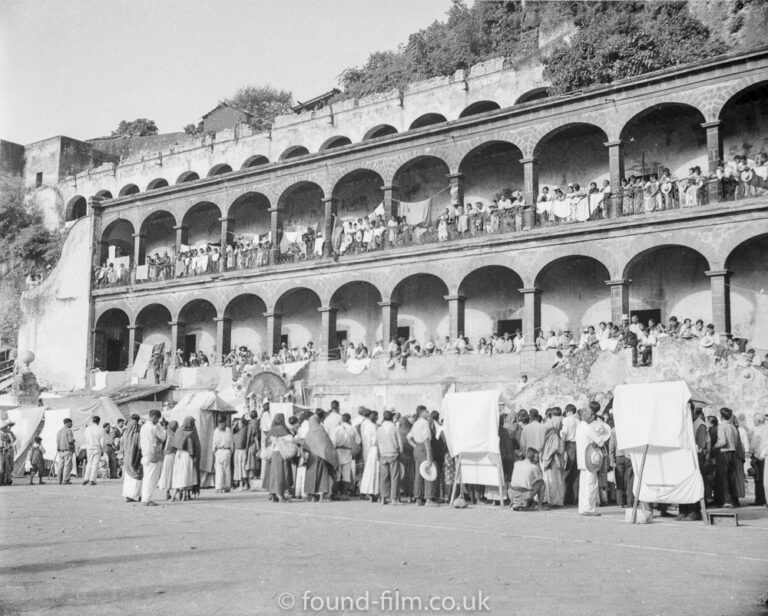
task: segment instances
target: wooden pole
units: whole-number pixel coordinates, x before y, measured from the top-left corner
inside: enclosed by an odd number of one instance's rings
[[[634,500],[631,522],[632,524],[636,524],[636,518],[637,510],[639,502],[639,496],[641,491],[644,468],[649,447],[649,445],[646,445],[642,458],[639,476],[638,487],[639,485],[638,493]]]
[[[456,487],[459,481],[459,477],[461,461],[461,453],[456,458],[456,464],[454,480],[452,485],[450,498],[449,499],[449,505],[452,506],[455,498]]]

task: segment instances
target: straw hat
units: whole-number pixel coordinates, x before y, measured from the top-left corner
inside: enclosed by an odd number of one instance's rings
[[[427,481],[431,482],[436,480],[437,476],[437,468],[435,464],[431,463],[427,460],[424,460],[419,467],[419,471],[422,477]]]
[[[604,455],[603,451],[594,443],[589,443],[586,449],[585,456],[585,464],[589,472],[596,472],[601,469],[603,463]]]

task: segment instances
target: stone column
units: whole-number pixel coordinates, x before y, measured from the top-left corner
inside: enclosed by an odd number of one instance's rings
[[[716,332],[721,333],[730,333],[731,327],[730,283],[729,279],[733,272],[728,270],[714,270],[704,272],[710,279],[711,289],[712,311],[713,322]]]
[[[460,173],[456,173],[447,175],[450,185],[451,205],[453,206],[464,205],[464,174]]]
[[[619,218],[622,214],[622,206],[620,190],[621,186],[621,182],[625,175],[624,162],[623,142],[619,140],[614,142],[606,142],[604,145],[608,148],[611,190],[612,190],[611,197],[608,203],[603,204],[607,218]]]
[[[226,271],[226,248],[228,241],[230,223],[233,219],[223,217],[218,219],[221,225],[220,251],[221,255],[219,261],[219,272],[223,272]]]
[[[263,314],[267,320],[267,343],[270,354],[276,352],[280,347],[282,320],[282,313],[276,312],[267,312]]]
[[[610,288],[611,298],[611,319],[614,324],[620,324],[622,314],[629,314],[630,307],[629,298],[629,288],[631,284],[631,279],[606,280],[605,283]]]
[[[382,186],[383,196],[383,200],[385,211],[385,219],[388,220],[392,217],[397,215],[397,202],[398,204],[397,196],[399,187],[395,185],[386,185]]]
[[[524,350],[536,350],[536,334],[541,326],[541,299],[542,289],[535,287],[518,289],[524,295],[523,320]]]
[[[172,327],[171,328],[170,344],[173,361],[175,362],[176,355],[179,348],[179,326],[184,324],[178,321],[173,321],[168,324]]]
[[[137,330],[142,331],[140,326],[131,325],[127,327],[129,336],[128,339],[128,356],[127,369],[129,370],[133,367],[134,363],[135,356],[136,336]]]
[[[323,237],[323,256],[328,257],[332,256],[332,239],[334,223],[334,218],[336,214],[338,199],[331,197],[323,198],[324,210]]]
[[[538,167],[537,160],[531,157],[522,159],[519,161],[523,164],[524,180],[524,191],[525,204],[533,206],[535,208],[538,195]]]
[[[325,306],[317,309],[321,314],[321,329],[319,342],[320,354],[320,358],[326,360],[339,359],[335,349],[338,345],[336,323],[337,309],[329,306]]]
[[[273,264],[277,263],[277,259],[279,252],[279,235],[281,223],[281,208],[277,206],[268,209],[271,216],[271,226],[270,228],[271,232],[272,248],[270,252],[270,263]]]
[[[135,233],[133,236],[134,240],[133,263],[130,269],[130,280],[133,285],[135,283],[136,275],[136,269],[140,263],[140,257],[141,245],[144,235]]]
[[[465,326],[465,305],[466,297],[461,295],[447,295],[443,298],[448,302],[449,312],[449,334],[452,340],[456,340],[460,334],[463,335]]]
[[[714,175],[720,162],[723,157],[723,147],[722,136],[719,129],[720,125],[720,120],[702,123],[701,127],[705,128],[706,134],[708,165],[708,172],[710,176]],[[709,181],[706,186],[707,194],[709,202],[712,203],[719,201],[721,197],[720,193],[721,181]]]
[[[174,227],[176,233],[175,254],[178,256],[181,251],[181,246],[184,242],[184,233],[187,229],[187,226],[179,225]]]
[[[397,335],[398,311],[399,303],[391,301],[387,302],[378,302],[378,304],[382,310],[382,337],[384,346],[388,345],[392,337]]]
[[[216,334],[216,356],[214,360],[214,366],[221,366],[223,363],[223,358],[229,351],[231,332],[231,323],[232,319],[228,317],[218,317],[214,319],[217,325]]]

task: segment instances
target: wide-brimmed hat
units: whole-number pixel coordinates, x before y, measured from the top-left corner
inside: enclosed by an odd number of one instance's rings
[[[437,480],[437,468],[435,464],[431,463],[427,460],[424,460],[419,467],[419,472],[422,477],[427,481],[431,482]]]
[[[604,456],[603,451],[594,443],[589,443],[585,452],[585,464],[589,472],[596,472],[602,468]]]

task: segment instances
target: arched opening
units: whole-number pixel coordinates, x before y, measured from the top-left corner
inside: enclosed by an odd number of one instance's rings
[[[485,338],[487,342],[492,335],[514,334],[518,330],[523,330],[523,296],[518,289],[525,287],[521,278],[515,271],[503,266],[491,265],[470,272],[459,285],[459,295],[465,297],[464,310],[464,334],[469,337],[472,344],[476,344],[480,337]],[[528,332],[523,332],[529,338],[532,334]]]
[[[432,197],[436,197],[432,205],[432,211],[436,211],[435,207],[442,208],[450,204],[450,195],[447,189],[449,184],[448,175],[450,173],[448,165],[441,159],[431,156],[420,156],[405,163],[394,175],[393,184],[399,187],[399,200],[406,202],[417,202]]]
[[[376,171],[361,169],[350,172],[338,181],[333,189],[333,196],[337,200],[337,215],[339,219],[356,219],[369,216],[383,200],[383,192],[382,187],[384,183],[382,178]]]
[[[480,145],[469,152],[460,163],[459,171],[463,176],[464,201],[471,203],[482,202],[486,207],[503,192],[507,189],[514,191],[523,189],[524,185],[523,167],[520,161],[523,157],[521,150],[516,146],[510,143],[501,141],[492,141]]]
[[[309,227],[316,228],[318,224],[322,224],[324,213],[323,199],[324,193],[320,186],[312,182],[303,181],[291,186],[280,196],[278,203],[282,213],[282,233],[299,234],[299,236],[290,235],[291,241],[295,240],[298,242],[301,234],[305,232]]]
[[[449,335],[448,304],[444,297],[448,294],[447,285],[437,276],[430,274],[415,274],[408,277],[398,283],[392,294],[392,301],[398,302],[398,337],[413,338],[423,346],[431,341],[436,344]]]
[[[603,263],[591,257],[576,255],[555,260],[544,267],[536,277],[535,286],[541,289],[541,324],[543,332],[571,330],[574,339],[578,341],[582,327],[593,326],[597,329],[599,322],[611,320],[610,288],[604,283],[610,279],[609,271]]]
[[[393,126],[387,124],[377,125],[366,132],[363,138],[363,141],[374,139],[391,135],[398,133],[397,129]]]
[[[409,130],[412,130],[429,126],[445,122],[447,122],[447,120],[443,115],[435,113],[429,113],[423,115],[419,117],[411,123]]]
[[[701,112],[689,105],[670,103],[656,105],[641,112],[628,121],[621,132],[620,139],[624,144],[625,177],[656,175],[658,179],[666,175],[673,178],[683,178],[689,176],[689,169],[698,165],[705,175],[708,171],[706,140],[706,131],[701,125],[705,120]]]
[[[337,309],[336,318],[336,330],[339,344],[347,342],[356,346],[360,343],[364,344],[370,353],[377,340],[382,339],[381,309],[378,304],[382,299],[381,293],[373,284],[363,281],[352,281],[341,286],[334,293],[331,300],[331,306]]]
[[[544,87],[535,88],[527,92],[522,95],[516,100],[514,104],[518,105],[548,98],[548,88]]]
[[[768,234],[746,240],[731,252],[726,262],[726,269],[733,272],[730,282],[731,318],[731,329],[734,335],[748,340],[748,345],[764,352],[768,351],[768,323],[765,318],[768,312]]]
[[[102,200],[108,200],[113,198],[112,193],[108,190],[100,190],[93,196],[96,198]]]
[[[267,310],[265,303],[261,298],[253,294],[244,294],[236,297],[227,305],[224,315],[228,320],[225,325],[224,348],[221,353],[226,354],[233,350],[244,346],[257,357],[262,353],[271,351],[267,342],[267,331],[265,314]]]
[[[463,118],[496,110],[500,109],[500,105],[493,101],[484,100],[482,101],[478,101],[469,105],[460,113],[459,118]]]
[[[119,192],[119,197],[123,197],[138,194],[140,191],[139,187],[135,184],[126,184]]]
[[[130,271],[133,260],[134,244],[134,227],[128,220],[118,219],[107,226],[102,234],[100,256],[100,263],[110,265],[116,272],[116,278],[119,284],[127,284],[130,279]]]
[[[336,136],[329,139],[321,145],[319,151],[324,151],[345,146],[349,145],[353,142],[348,137],[344,136]]]
[[[167,180],[163,178],[157,178],[149,182],[146,189],[148,191],[156,190],[157,189],[164,188],[170,186]]]
[[[768,115],[765,104],[768,99],[768,81],[762,81],[742,90],[731,98],[722,108],[719,117],[721,122],[720,133],[723,144],[723,156],[726,161],[732,161],[735,155],[744,155],[749,159],[756,161],[761,153],[768,153]]]
[[[604,179],[609,179],[608,149],[604,145],[607,140],[605,132],[596,126],[588,124],[570,124],[551,131],[539,141],[534,150],[534,157],[538,162],[540,188],[544,186],[552,187],[558,186],[565,190],[569,183],[579,184],[582,190],[586,190],[590,182],[595,181],[600,188]]]
[[[136,318],[136,339],[146,344],[157,345],[164,345],[164,352],[172,352],[174,346],[171,336],[171,328],[170,324],[172,317],[168,308],[160,304],[151,304],[141,309]]]
[[[77,195],[69,201],[65,209],[65,221],[67,222],[77,220],[86,216],[87,214],[87,202],[84,196]]]
[[[182,221],[182,243],[193,249],[206,248],[208,244],[220,246],[221,236],[221,211],[215,204],[208,202],[199,202],[186,212]]]
[[[211,366],[215,363],[216,355],[220,350],[216,348],[216,323],[217,311],[211,302],[201,299],[195,299],[185,305],[181,310],[178,317],[179,323],[178,329],[179,337],[177,348],[183,349],[185,361],[189,362],[192,354],[201,351],[206,355]]]
[[[129,338],[128,331],[129,319],[124,311],[117,309],[109,309],[98,318],[94,330],[94,368],[104,371],[121,371],[126,369],[129,362],[129,353],[128,344]]]
[[[212,177],[232,172],[232,169],[230,165],[221,163],[223,164],[218,164],[211,168],[208,173],[206,177]]]
[[[198,174],[194,171],[185,171],[176,179],[176,185],[188,182],[195,181],[200,179]]]
[[[312,290],[305,288],[297,288],[283,294],[277,302],[275,310],[282,315],[281,322],[281,343],[285,343],[288,348],[295,348],[300,350],[312,341],[317,349],[320,336],[321,316],[318,309],[321,305],[318,295]]]
[[[288,148],[280,155],[279,160],[285,160],[301,156],[309,155],[309,150],[303,146],[292,146]]]
[[[228,213],[229,223],[227,245],[238,243],[253,242],[258,243],[266,240],[271,228],[270,202],[265,195],[255,192],[248,192],[238,197],[231,205]]]
[[[243,169],[256,167],[268,164],[269,160],[266,156],[260,155],[254,155],[245,160],[241,168]]]
[[[174,216],[166,211],[156,211],[149,215],[142,223],[140,229],[141,238],[140,253],[136,258],[137,262],[142,265],[146,263],[146,255],[157,256],[170,255],[175,252],[175,230],[176,222]]]
[[[626,267],[623,278],[632,280],[629,290],[631,313],[639,313],[642,322],[650,317],[665,323],[672,316],[676,316],[681,323],[687,317],[694,322],[701,318],[706,324],[712,320],[711,284],[705,273],[710,268],[706,258],[692,248],[676,245],[651,248],[636,255]]]

